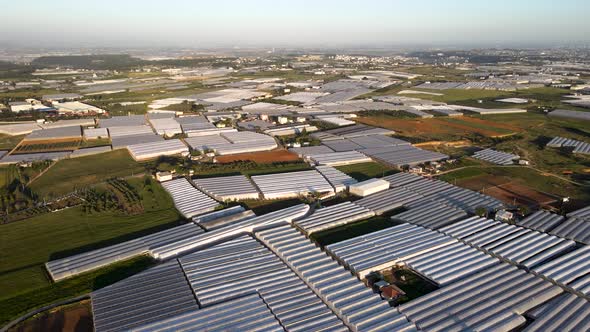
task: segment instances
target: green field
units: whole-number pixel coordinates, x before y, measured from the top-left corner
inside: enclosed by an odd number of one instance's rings
[[[155,264],[151,258],[145,256],[141,256],[136,258],[114,264],[110,266],[94,271],[90,272],[62,281],[11,297],[0,299],[0,327],[19,316],[38,308],[60,301],[82,295],[109,285],[140,272]]]
[[[0,188],[4,188],[11,184],[14,179],[18,179],[19,178],[18,173],[18,168],[16,167],[6,166],[4,167],[0,167]]]
[[[499,142],[494,146],[499,150],[518,153],[523,159],[531,160],[532,166],[548,172],[560,175],[564,171],[569,170],[579,174],[587,173],[586,170],[590,169],[590,158],[572,154],[558,149],[546,147],[545,144],[554,137],[558,136],[587,141],[590,136],[590,122],[572,120],[551,118],[539,113],[528,112],[524,114],[502,115],[492,115],[484,118],[497,122],[508,124],[522,128],[523,130],[520,134],[509,140]]]
[[[171,199],[161,186],[154,184],[150,190],[142,189],[143,179],[132,179],[128,182],[138,189],[145,211],[142,215],[129,216],[117,211],[90,214],[84,213],[81,206],[38,216],[22,221],[0,225],[0,280],[1,298],[10,297],[25,291],[47,286],[49,282],[43,264],[49,260],[65,257],[78,253],[117,243],[162,229],[177,225],[180,217],[174,207]]]
[[[432,95],[426,94],[422,95],[418,94],[412,94],[411,97],[426,99],[448,103],[459,103],[467,101],[472,101],[472,103],[478,104],[476,100],[497,99],[511,95],[510,92],[491,90],[486,90],[472,89],[468,90],[464,89],[434,90],[417,89],[413,88],[412,90],[439,93],[443,95],[441,96]],[[506,107],[515,105],[504,104]]]
[[[25,136],[26,135],[14,136],[4,135],[0,134],[0,150],[12,150]]]
[[[194,173],[195,177],[200,178],[235,175],[241,174],[250,176],[299,171],[310,170],[311,168],[308,163],[300,162],[268,163],[259,164],[254,162],[234,162],[236,163],[218,164],[209,163],[207,164],[198,164],[193,166]],[[159,164],[156,168],[160,168]]]
[[[119,177],[123,177],[141,174],[146,170],[141,165],[134,161],[126,150],[122,149],[106,153],[84,157],[63,160],[59,161],[45,173],[30,184],[31,189],[36,193],[42,197],[59,196],[73,191],[78,188],[84,188],[111,178]]]
[[[369,163],[364,163],[335,167],[340,171],[354,178],[359,181],[362,181],[377,177],[379,178],[388,175],[396,173],[397,171],[391,168],[379,163],[375,162],[367,162]]]
[[[542,87],[538,88],[525,89],[514,91],[483,90],[481,89],[459,89],[435,90],[410,88],[415,91],[422,91],[432,93],[442,94],[443,95],[417,94],[408,95],[408,96],[418,98],[466,106],[489,108],[522,108],[533,109],[538,107],[553,108],[562,108],[576,110],[582,110],[577,107],[562,103],[563,96],[570,93],[568,90],[550,87]],[[531,101],[526,104],[515,104],[499,102],[496,100],[514,97],[527,99]]]
[[[241,202],[247,209],[252,210],[256,215],[260,215],[287,208],[293,206],[298,205],[304,203],[298,199],[286,199],[284,200],[246,200]]]
[[[497,166],[473,166],[468,168],[460,169],[456,171],[442,175],[438,179],[454,184],[460,184],[461,180],[490,175],[500,177],[504,177],[509,180],[517,180],[522,184],[538,191],[549,193],[565,197],[570,197],[581,202],[590,203],[590,186],[579,186],[556,177],[545,174],[534,169],[522,166],[507,167]]]
[[[85,140],[80,143],[80,148],[88,148],[93,147],[106,146],[111,145],[110,139],[106,138],[102,138],[100,139]]]
[[[369,219],[335,228],[313,234],[309,237],[323,247],[324,246],[342,241],[367,234],[391,227],[396,224],[390,220],[390,214],[385,214],[387,215],[376,216]]]

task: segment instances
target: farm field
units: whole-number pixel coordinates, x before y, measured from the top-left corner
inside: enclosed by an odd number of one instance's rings
[[[260,215],[264,214],[278,210],[304,203],[300,200],[295,198],[294,199],[274,200],[245,200],[240,203],[247,209],[252,210],[255,214]]]
[[[145,255],[124,261],[90,272],[39,288],[7,298],[0,299],[0,325],[4,325],[11,320],[32,310],[57,302],[86,294],[94,290],[99,289],[138,273],[146,269],[154,264],[153,260]],[[70,316],[74,320],[78,317],[85,317],[83,309]],[[69,307],[77,307],[75,305],[56,308],[58,316],[63,309],[67,311]],[[34,317],[24,323],[25,327],[29,321],[34,324]],[[46,329],[37,329],[33,331],[46,331]],[[36,317],[44,317],[43,313]],[[90,331],[82,329],[81,331]]]
[[[551,118],[542,113],[536,112],[529,112],[521,114],[491,115],[487,116],[465,116],[461,118],[409,119],[398,119],[385,116],[381,117],[357,118],[359,122],[395,130],[400,138],[409,140],[415,143],[433,141],[455,141],[461,139],[467,139],[481,148],[493,146],[495,149],[520,155],[522,159],[528,160],[533,167],[558,175],[570,171],[574,173],[570,178],[576,181],[590,181],[590,158],[578,155],[574,155],[561,149],[549,148],[544,145],[554,137],[559,136],[586,141],[590,141],[590,126],[582,121]],[[447,148],[443,146],[424,147],[424,148],[458,156],[465,155],[465,151]]]
[[[124,177],[142,174],[145,170],[141,165],[134,161],[126,150],[122,149],[98,155],[94,155],[72,159],[67,159],[59,161],[54,165],[45,173],[30,184],[31,189],[40,196],[59,196],[73,191],[78,188],[82,188],[116,177]]]
[[[383,112],[378,114],[367,117],[359,117],[355,119],[358,122],[365,124],[393,130],[399,135],[406,137],[417,138],[424,141],[437,140],[447,141],[468,138],[474,135],[479,135],[487,137],[498,137],[510,135],[517,133],[521,131],[518,127],[508,125],[498,122],[466,116],[459,118],[440,117],[428,119],[401,119],[392,117]]]
[[[270,151],[250,153],[234,154],[236,155],[219,156],[215,158],[218,163],[229,163],[239,161],[251,161],[262,164],[262,163],[285,162],[297,161],[300,160],[297,155],[286,150],[278,150],[274,151]]]
[[[119,211],[110,211],[87,213],[80,206],[52,213],[48,213],[22,221],[0,225],[0,287],[3,291],[0,298],[12,296],[33,289],[45,286],[49,284],[43,264],[49,260],[65,257],[78,253],[121,242],[176,225],[180,217],[173,205],[172,200],[162,187],[154,183],[150,188],[143,187],[143,179],[133,179],[128,182],[134,186],[141,196],[141,201],[145,211],[140,215],[127,215]]]
[[[576,185],[558,178],[531,168],[519,166],[510,167],[488,166],[478,166],[460,169],[443,175],[437,178],[462,187],[477,191],[481,191],[511,204],[516,198],[516,203],[532,206],[542,203],[548,204],[555,200],[555,196],[562,197],[571,197],[573,200],[571,208],[590,204],[590,192],[589,187]]]
[[[238,161],[224,164],[198,164],[193,167],[195,177],[199,178],[221,176],[236,175],[241,174],[250,176],[257,175],[278,173],[308,170],[312,168],[308,164],[301,161],[276,163],[264,163],[260,164],[250,161]]]
[[[550,87],[540,87],[536,88],[525,89],[514,91],[504,91],[473,89],[458,89],[436,90],[412,88],[412,90],[427,92],[424,94],[412,94],[413,97],[466,106],[489,108],[532,108],[537,106],[576,109],[576,108],[561,102],[563,95],[568,94],[568,90]],[[530,100],[531,102],[521,105],[498,102],[496,100],[505,98],[521,98]],[[428,93],[435,93],[441,95],[432,95]]]
[[[18,145],[21,140],[27,135],[14,136],[4,135],[0,134],[0,150],[11,150]]]
[[[13,153],[14,154],[45,152],[72,151],[78,149],[82,140],[34,140],[32,141],[24,141],[20,144],[17,147]]]
[[[44,312],[15,326],[11,331],[18,332],[28,332],[41,331],[43,330],[51,332],[72,331],[91,331],[93,328],[91,308],[90,300],[85,300],[75,304],[61,307],[60,307]]]
[[[377,216],[361,221],[320,232],[315,233],[310,236],[310,238],[323,247],[327,245],[353,238],[374,232],[394,226],[395,224],[390,218],[390,214],[384,214],[386,215]]]
[[[397,171],[389,167],[379,163],[375,162],[369,162],[367,163],[362,163],[335,167],[335,168],[359,181],[362,181],[377,177],[379,178],[388,175],[392,174],[397,173]]]
[[[527,186],[517,179],[516,180],[505,177],[492,175],[485,175],[468,178],[464,180],[458,181],[457,184],[462,187],[481,192],[496,198],[508,204],[521,205],[527,206],[531,209],[536,209],[542,207],[548,207],[557,202],[559,197],[538,191]]]
[[[106,146],[111,145],[111,143],[110,139],[106,138],[100,138],[102,139],[83,140],[80,145],[79,148],[88,148],[102,146]]]

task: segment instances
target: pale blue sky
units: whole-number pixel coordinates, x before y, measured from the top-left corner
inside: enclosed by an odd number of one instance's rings
[[[590,39],[590,1],[586,0],[369,0],[273,0],[212,0],[208,1],[170,0],[103,0],[99,1],[81,0],[0,0],[0,41],[33,46],[37,44],[63,46],[175,46],[198,47],[221,46],[317,46],[328,47],[366,45],[390,46],[401,45],[447,46],[452,45],[476,45],[559,44],[588,43]]]

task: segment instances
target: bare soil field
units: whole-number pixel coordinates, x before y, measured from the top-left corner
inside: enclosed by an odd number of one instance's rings
[[[239,161],[252,161],[258,163],[288,162],[300,160],[297,155],[286,150],[277,150],[275,151],[270,151],[250,153],[237,154],[233,155],[221,156],[215,158],[218,163],[229,163]]]
[[[525,205],[531,208],[536,208],[545,206],[549,206],[557,201],[556,197],[543,193],[511,179],[504,177],[489,175],[485,175],[458,181],[456,185],[483,193],[496,198],[507,204]]]
[[[357,118],[356,121],[366,124],[391,129],[405,136],[418,136],[432,134],[457,135],[477,134],[488,137],[497,137],[509,135],[520,132],[522,130],[513,126],[492,121],[480,119],[465,116],[460,118],[442,118],[420,119],[400,119],[384,117],[365,117]]]
[[[48,311],[40,314],[35,317],[24,322],[11,329],[10,332],[35,332],[39,331],[56,332],[89,332],[93,330],[92,316],[90,310],[90,304],[88,300],[72,306],[68,306]]]

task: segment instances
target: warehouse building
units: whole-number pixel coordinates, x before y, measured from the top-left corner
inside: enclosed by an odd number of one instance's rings
[[[163,117],[161,118],[153,118],[155,119],[150,118],[149,122],[154,129],[157,134],[168,137],[172,137],[175,135],[183,133],[181,126],[176,120],[175,118],[171,117]]]
[[[387,147],[366,149],[362,150],[362,153],[374,159],[397,168],[400,169],[406,167],[411,167],[426,163],[445,160],[449,158],[449,156],[441,153],[424,150],[410,145],[400,145],[396,146],[391,146]]]
[[[556,137],[546,144],[549,147],[564,147],[573,148],[572,152],[575,154],[579,154],[590,155],[590,143],[580,141],[561,137]]]
[[[259,216],[253,218],[249,218],[234,224],[230,227],[222,228],[172,243],[153,248],[151,252],[154,257],[159,260],[166,260],[178,257],[184,254],[192,252],[200,249],[204,249],[216,244],[224,242],[244,235],[251,234],[255,231],[262,229],[266,229],[289,222],[304,216],[309,212],[309,205],[301,204],[272,212]]]
[[[45,264],[47,269],[53,281],[58,281],[106,266],[141,255],[150,253],[150,250],[157,246],[181,240],[203,233],[203,229],[192,223],[187,224],[121,243],[71,256],[64,258],[50,261]]]
[[[342,267],[323,253],[311,242],[290,226],[286,225],[254,233],[256,238],[267,246],[305,282],[352,331],[375,331],[380,330],[415,331],[415,326],[399,313],[396,308],[392,308],[376,294],[367,288]]]
[[[310,146],[294,148],[290,148],[289,151],[290,151],[297,154],[300,158],[304,158],[308,157],[312,155],[320,154],[324,154],[334,152],[332,149],[324,145],[321,145],[317,146]]]
[[[387,181],[373,178],[365,181],[356,183],[349,186],[349,192],[353,195],[364,197],[383,191],[389,189],[390,184]]]
[[[235,175],[237,176],[216,177],[210,178],[194,179],[193,181],[197,188],[217,200],[221,202],[259,199],[260,194],[247,177],[243,175]]]
[[[446,227],[438,230],[465,243],[506,261],[529,268],[545,260],[566,252],[571,249],[577,244],[573,241],[569,241],[558,237],[516,226],[503,223],[486,223],[488,227],[481,229],[473,229],[471,233],[464,233],[464,227],[473,227],[473,223],[481,225],[474,216]],[[459,230],[460,234],[454,233]]]
[[[431,229],[436,229],[450,224],[460,219],[467,217],[468,215],[465,211],[436,201],[432,201],[427,198],[415,200],[406,205],[409,209],[409,210],[393,216],[391,219],[400,222],[415,224]]]
[[[491,149],[483,149],[485,150],[478,151],[473,154],[474,158],[486,161],[494,164],[501,165],[511,165],[515,163],[515,161],[519,160],[520,156]]]
[[[392,135],[396,132],[389,130],[365,125],[361,124],[356,124],[356,125],[333,129],[311,134],[312,137],[322,140],[322,142],[326,140],[335,140],[358,137],[366,136],[379,135]]]
[[[35,130],[25,137],[25,141],[46,140],[78,140],[82,138],[82,132],[80,126],[70,126],[66,127],[43,129]]]
[[[358,221],[367,219],[372,217],[376,214],[368,209],[350,202],[345,202],[328,207],[322,208],[317,210],[310,216],[294,223],[308,235],[328,229],[337,227]]]
[[[167,192],[171,195],[176,207],[185,218],[191,218],[197,215],[212,211],[219,205],[216,201],[212,199],[194,187],[192,185],[189,181],[183,178],[164,182],[161,184]]]
[[[590,298],[590,247],[586,246],[582,246],[562,256],[536,266],[531,269],[531,272],[555,283],[587,298]]]
[[[457,242],[452,238],[436,232],[431,231],[422,227],[408,224],[403,224],[326,246],[326,250],[342,264],[351,271],[358,277],[362,279],[368,274],[373,271],[379,271],[390,268],[398,263],[402,263],[405,259]]]
[[[332,152],[321,154],[314,154],[309,156],[308,159],[317,165],[322,165],[335,167],[338,166],[350,165],[354,164],[370,162],[372,161],[370,158],[359,152],[355,151],[349,151],[347,152]]]
[[[146,125],[146,119],[144,115],[131,115],[127,116],[114,116],[110,118],[106,119],[99,119],[99,125],[104,128],[124,127],[131,126],[139,126]]]
[[[202,153],[211,151],[219,155],[227,155],[252,152],[267,151],[274,149],[277,147],[276,141],[271,137],[266,135],[250,132],[224,132],[219,135],[209,135],[185,138],[185,142],[194,150],[200,151]]]
[[[523,227],[539,231],[548,233],[554,229],[562,223],[566,218],[563,216],[543,210],[540,210],[535,212],[523,219],[517,222],[516,224]]]
[[[338,170],[330,166],[316,166],[315,169],[322,174],[327,181],[331,184],[335,191],[337,193],[348,190],[348,187],[353,184],[357,183],[357,180]]]
[[[57,110],[61,114],[66,114],[70,115],[75,114],[83,115],[90,114],[102,114],[106,112],[105,110],[94,106],[77,101],[72,101],[70,102],[53,102],[52,104]]]
[[[324,194],[334,194],[334,190],[332,186],[320,173],[314,170],[302,171],[295,172],[253,176],[251,178],[254,183],[260,190],[263,195],[264,199],[280,199],[296,197],[313,193]]]
[[[515,267],[505,264],[500,264],[472,275],[466,278],[404,304],[399,307],[400,312],[407,316],[419,329],[431,331],[478,330],[510,331],[526,323],[524,313],[542,304],[563,292],[561,288]]]
[[[380,215],[390,211],[398,209],[406,206],[412,202],[421,199],[423,196],[419,194],[409,191],[403,188],[394,188],[370,195],[359,200],[354,201],[355,204],[372,210],[376,215]]]
[[[135,160],[140,161],[152,159],[162,156],[188,155],[189,151],[188,147],[180,140],[176,139],[171,139],[158,142],[153,142],[136,144],[127,146],[127,148],[132,156]]]

